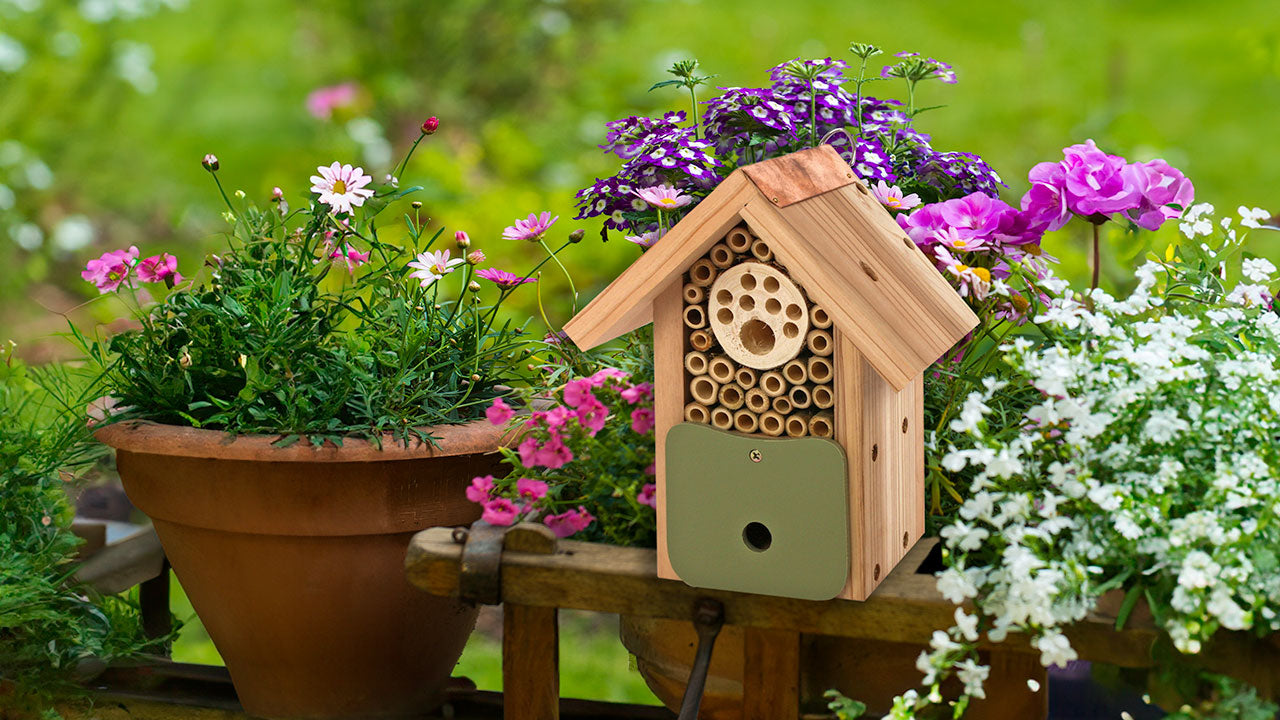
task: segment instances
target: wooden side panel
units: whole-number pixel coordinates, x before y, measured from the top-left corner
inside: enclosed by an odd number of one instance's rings
[[[558,610],[554,607],[535,607],[508,602],[504,606],[503,657],[504,720],[555,720],[559,719]]]
[[[744,633],[743,657],[744,663],[742,717],[754,720],[795,720],[800,713],[800,634],[794,631],[745,628]]]
[[[804,150],[743,167],[743,173],[758,187],[763,196],[779,207],[784,207],[805,199],[848,185],[858,183],[850,167],[831,145],[822,145],[817,148]]]
[[[660,291],[670,282],[679,280],[681,274],[738,223],[738,211],[751,197],[758,197],[758,191],[741,173],[736,172],[728,177],[705,199],[564,326],[565,333],[581,348],[591,348],[644,325],[652,318],[651,307]]]
[[[681,315],[683,304],[681,275],[677,274],[674,279],[661,289],[653,304],[654,323],[656,476],[657,526],[657,573],[660,578],[679,579],[671,566],[667,550],[666,527],[666,435],[671,428],[682,421],[685,402],[685,389],[683,359],[686,349],[684,345],[684,327]]]
[[[849,478],[848,490],[850,533],[850,568],[848,580],[839,598],[862,600],[871,592],[867,587],[869,575],[866,565],[866,552],[871,536],[865,519],[868,509],[864,465],[867,461],[862,441],[864,416],[862,411],[865,364],[862,356],[846,335],[837,328],[834,332],[835,350],[834,354],[835,368],[834,386],[835,404],[835,440],[845,449]]]

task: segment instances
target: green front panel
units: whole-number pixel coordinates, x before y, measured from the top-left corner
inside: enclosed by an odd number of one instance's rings
[[[729,433],[700,424],[684,423],[672,427],[666,439],[666,524],[668,554],[675,572],[690,586],[817,600],[832,599],[844,589],[850,566],[850,536],[846,460],[841,446],[823,438],[770,438]]]

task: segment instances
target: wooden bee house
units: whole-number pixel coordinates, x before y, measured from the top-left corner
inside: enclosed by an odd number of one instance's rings
[[[865,599],[924,532],[923,372],[979,323],[974,314],[832,148],[823,146],[738,169],[565,326],[566,333],[582,348],[593,347],[650,322],[654,322],[657,459],[658,574],[695,586],[812,599]]]

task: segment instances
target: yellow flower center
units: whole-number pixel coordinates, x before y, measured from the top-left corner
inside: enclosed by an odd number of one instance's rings
[[[985,268],[977,267],[972,269],[973,273],[984,283],[989,283],[991,280],[991,276],[989,270]]]
[[[345,194],[347,191],[347,187],[345,181],[341,180],[335,180],[332,187],[333,194]]]
[[[670,198],[663,198],[658,201],[663,205],[668,206],[673,206],[676,204],[674,199]]]

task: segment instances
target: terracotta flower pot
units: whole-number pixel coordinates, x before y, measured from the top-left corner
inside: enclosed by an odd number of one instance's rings
[[[120,423],[98,430],[97,439],[117,449],[117,466],[129,499],[151,518],[171,564],[227,666],[246,712],[266,718],[375,718],[420,715],[433,707],[474,626],[476,610],[415,590],[404,580],[404,557],[411,534],[432,526],[469,524],[478,518],[480,509],[463,494],[472,476],[495,472],[502,429],[480,422],[432,429],[439,447],[418,444],[408,448],[388,439],[381,450],[362,440],[318,448],[302,443],[279,449],[265,435],[231,438],[222,432],[138,422]]]

